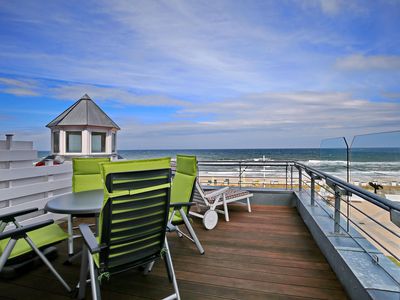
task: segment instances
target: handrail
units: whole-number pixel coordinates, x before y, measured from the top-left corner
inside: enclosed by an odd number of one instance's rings
[[[237,160],[204,160],[202,161],[198,161],[198,165],[209,166],[233,166],[241,164],[243,166],[286,166],[291,164],[294,165],[294,161],[265,161],[259,162],[255,161]]]
[[[366,200],[374,204],[387,211],[390,211],[391,209],[400,210],[400,204],[370,192],[338,178],[334,176],[328,174],[324,172],[297,162],[294,162],[295,166],[320,176],[324,179],[329,179],[333,184],[361,197]]]
[[[329,174],[311,167],[299,162],[290,160],[259,161],[245,160],[203,160],[198,162],[198,166],[239,166],[239,164],[242,166],[278,166],[276,167],[294,166],[310,172],[323,178],[324,179],[329,179],[333,184],[346,190],[374,204],[387,211],[390,211],[391,209],[400,210],[400,204],[363,189]]]

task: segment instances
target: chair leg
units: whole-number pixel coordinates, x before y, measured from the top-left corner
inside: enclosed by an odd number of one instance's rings
[[[251,213],[251,207],[250,202],[250,198],[247,198],[247,200],[248,212]]]
[[[88,272],[88,251],[86,246],[84,245],[83,244],[82,251],[81,266],[80,275],[79,288],[78,299],[84,299],[86,295],[86,284]]]
[[[171,271],[169,267],[168,261],[165,257],[164,261],[166,268],[169,281],[171,284],[173,281],[173,274],[172,276]]]
[[[146,275],[150,272],[151,272],[154,265],[155,261],[151,261],[153,262],[148,263],[145,268],[144,270],[144,274]]]
[[[54,275],[66,289],[69,292],[71,292],[71,288],[69,286],[59,274],[45,256],[36,246],[31,239],[27,236],[25,236],[25,240],[36,253],[40,258],[47,266]]]
[[[201,244],[194,231],[192,226],[191,226],[190,222],[187,217],[185,211],[181,208],[179,211],[184,222],[186,226],[186,227],[190,234],[200,253],[200,254],[204,254],[205,252]]]
[[[73,241],[73,217],[72,215],[68,215],[68,236],[69,234],[68,241],[68,255],[71,256],[74,254]]]
[[[9,257],[17,241],[16,239],[10,239],[5,248],[0,258],[0,272],[1,272]]]
[[[167,237],[165,237],[165,244],[166,252],[165,257],[168,275],[172,277],[172,281],[175,293],[175,294],[170,296],[164,299],[174,299],[181,300],[177,282],[175,273],[169,248]]]
[[[226,222],[229,222],[229,217],[228,206],[227,206],[225,194],[223,194],[223,201],[224,213]]]
[[[95,267],[93,259],[90,253],[87,249],[87,253],[89,262],[89,267],[91,283],[92,297],[93,300],[101,300],[100,288],[99,285],[97,268]]]

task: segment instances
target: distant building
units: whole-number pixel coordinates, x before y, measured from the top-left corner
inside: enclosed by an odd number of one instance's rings
[[[99,106],[86,94],[84,96],[48,124],[45,126],[51,129],[51,150],[52,154],[62,155],[67,157],[78,156],[112,156],[117,154],[117,150],[116,146],[117,140],[117,132],[120,128],[107,114],[103,112]]]

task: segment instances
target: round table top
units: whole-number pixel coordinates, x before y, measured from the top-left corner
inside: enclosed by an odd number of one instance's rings
[[[102,189],[100,190],[95,190],[75,193],[63,194],[65,195],[56,196],[46,204],[45,209],[47,211],[55,213],[76,215],[95,214],[99,214],[102,207],[104,194]]]

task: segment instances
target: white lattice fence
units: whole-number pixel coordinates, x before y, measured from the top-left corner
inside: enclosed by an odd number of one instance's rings
[[[61,165],[50,165],[37,167],[33,166],[34,161],[37,160],[37,151],[33,149],[33,142],[12,141],[12,136],[7,136],[6,141],[0,141],[0,214],[36,207],[41,210],[50,199],[54,196],[71,192],[71,187],[72,167],[70,163],[65,163]],[[51,218],[58,219],[64,216],[50,213],[46,214],[42,212],[32,214],[22,222],[26,224]]]

